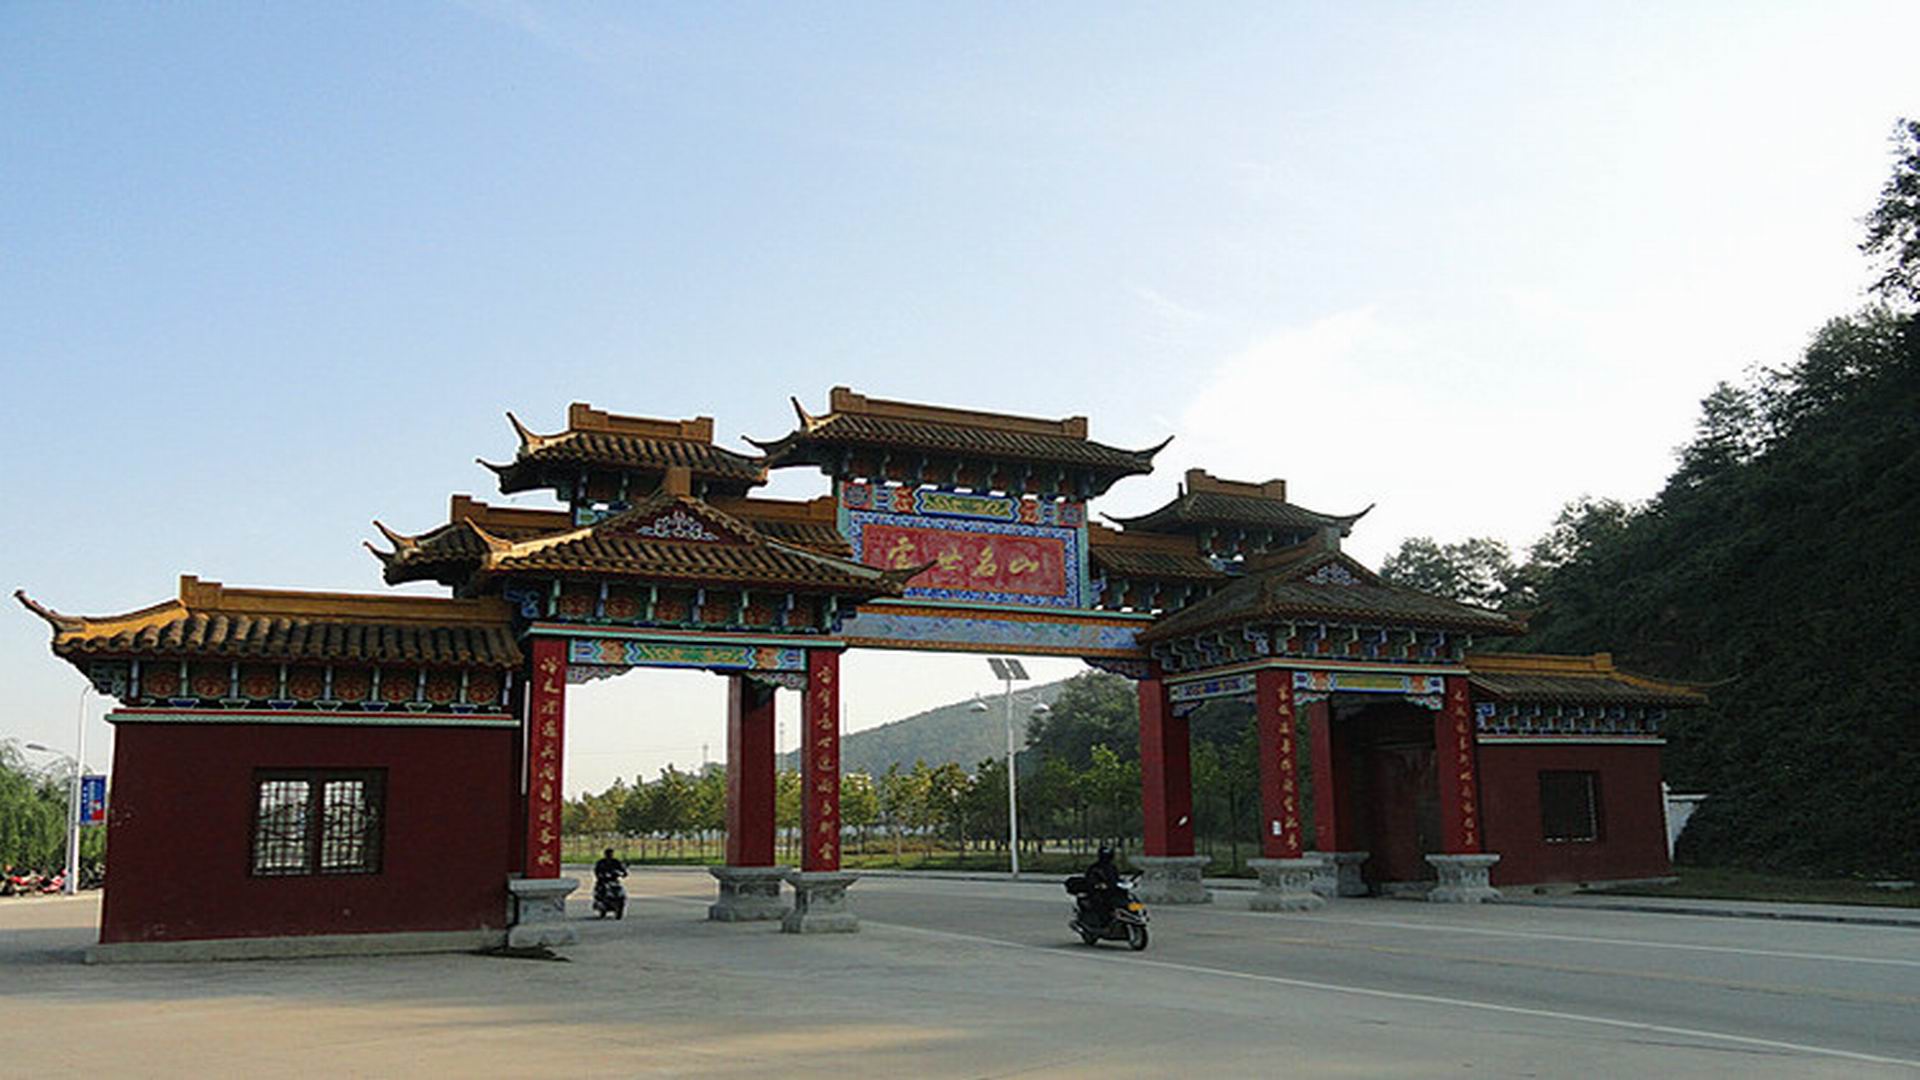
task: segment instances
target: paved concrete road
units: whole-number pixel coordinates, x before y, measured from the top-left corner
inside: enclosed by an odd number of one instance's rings
[[[1210,907],[1157,909],[1148,953],[1080,946],[1065,929],[1066,897],[1056,885],[867,878],[854,891],[867,926],[857,937],[791,937],[763,925],[715,925],[702,919],[712,884],[704,874],[648,870],[632,878],[634,900],[624,923],[584,921],[569,963],[454,956],[84,968],[74,960],[98,911],[94,899],[0,902],[0,1045],[101,1075],[461,1075],[1144,1076],[1908,1076],[1920,1073],[1920,934],[1910,930],[1514,907],[1450,908],[1408,902],[1352,901],[1311,916],[1254,915],[1233,895]]]

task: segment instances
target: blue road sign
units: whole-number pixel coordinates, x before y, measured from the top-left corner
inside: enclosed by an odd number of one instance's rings
[[[103,824],[106,819],[107,778],[103,775],[84,775],[81,780],[80,811],[79,824]]]

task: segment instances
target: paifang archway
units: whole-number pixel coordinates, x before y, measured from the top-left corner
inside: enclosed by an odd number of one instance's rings
[[[728,836],[715,919],[780,918],[791,931],[853,929],[840,862],[839,657],[846,648],[927,649],[1076,657],[1138,680],[1148,896],[1163,902],[1207,899],[1194,853],[1185,712],[1214,697],[1249,696],[1262,737],[1263,907],[1306,907],[1360,878],[1343,796],[1346,738],[1326,703],[1391,697],[1430,715],[1444,838],[1436,899],[1488,896],[1489,837],[1527,849],[1527,870],[1554,874],[1554,855],[1525,842],[1534,746],[1560,739],[1542,769],[1566,773],[1568,749],[1604,741],[1609,790],[1658,784],[1657,713],[1698,695],[1616,673],[1603,658],[1473,657],[1472,636],[1515,633],[1507,617],[1388,585],[1339,549],[1361,514],[1325,515],[1287,502],[1284,482],[1238,483],[1193,470],[1168,505],[1110,528],[1089,522],[1087,505],[1122,477],[1149,472],[1157,448],[1130,452],[1091,441],[1085,418],[1046,420],[873,399],[836,387],[820,416],[795,404],[796,430],[748,455],[713,445],[711,419],[657,420],[572,405],[564,431],[538,435],[508,414],[520,443],[511,462],[491,466],[502,492],[553,491],[557,510],[496,507],[455,495],[445,524],[373,547],[389,583],[437,581],[448,599],[229,589],[188,577],[177,600],[121,616],[80,619],[26,602],[54,627],[54,649],[121,702],[110,842],[116,855],[101,942],[127,956],[174,941],[350,934],[444,935],[448,948],[497,935],[522,946],[567,941],[559,851],[567,685],[635,667],[696,668],[728,678]],[[803,859],[791,874],[774,866],[774,687],[802,691]],[[186,857],[236,881],[231,906],[212,911],[147,880],[147,872],[180,857],[189,817],[202,835]],[[1600,864],[1664,870],[1664,840],[1650,848],[1638,802]],[[831,492],[800,503],[753,496],[771,468],[818,468]],[[1513,826],[1495,825],[1482,779],[1492,737],[1507,738]],[[436,824],[435,811],[453,805],[506,827],[480,839]],[[1314,776],[1318,854],[1308,852],[1298,802],[1301,768]],[[1295,710],[1307,712],[1308,747],[1296,745]],[[429,762],[452,759],[463,772],[442,776]]]

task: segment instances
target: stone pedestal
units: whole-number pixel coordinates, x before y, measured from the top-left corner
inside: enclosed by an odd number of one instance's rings
[[[794,889],[793,907],[782,918],[782,931],[789,933],[817,933],[856,932],[860,926],[858,920],[847,904],[846,890],[859,877],[856,873],[841,871],[788,871],[784,878]]]
[[[1489,884],[1489,869],[1501,859],[1498,854],[1460,854],[1456,855],[1426,855],[1426,859],[1437,871],[1437,884],[1426,894],[1430,902],[1460,903],[1477,903],[1501,898],[1500,892]]]
[[[717,901],[708,908],[709,920],[728,922],[773,920],[783,918],[790,909],[782,897],[781,885],[790,868],[781,866],[715,866],[708,869],[718,882],[719,892]]]
[[[1313,883],[1324,862],[1318,856],[1288,859],[1252,859],[1247,863],[1259,875],[1259,888],[1249,902],[1249,909],[1256,911],[1280,912],[1317,910],[1325,906],[1326,900],[1314,891]]]
[[[510,878],[507,883],[510,897],[510,923],[507,939],[508,948],[525,949],[571,945],[578,941],[578,930],[566,921],[566,899],[579,885],[571,878]]]
[[[1370,891],[1362,875],[1362,866],[1370,856],[1370,852],[1360,851],[1338,851],[1319,854],[1328,861],[1329,866],[1318,881],[1331,883],[1333,891],[1322,895],[1342,897],[1368,896]],[[1317,881],[1316,892],[1321,888]]]
[[[1149,905],[1198,904],[1211,902],[1213,896],[1203,883],[1203,871],[1209,860],[1206,856],[1138,856],[1129,856],[1129,862],[1142,873],[1135,887],[1136,896]]]
[[[1312,851],[1302,857],[1320,861],[1311,881],[1311,890],[1318,896],[1327,901],[1337,898],[1337,868],[1331,853]]]

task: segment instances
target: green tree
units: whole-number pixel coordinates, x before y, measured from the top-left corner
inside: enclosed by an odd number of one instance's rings
[[[1895,165],[1876,206],[1865,220],[1867,231],[1860,250],[1879,261],[1880,273],[1872,288],[1886,299],[1920,303],[1920,121],[1904,118],[1896,123],[1893,137]]]
[[[671,764],[663,768],[658,779],[647,787],[648,797],[653,806],[651,815],[656,829],[675,841],[676,845],[697,828],[698,810],[695,784],[690,774],[682,772]]]
[[[913,802],[912,779],[896,762],[888,768],[876,784],[880,815],[891,835],[896,861],[902,854],[904,833],[910,826]]]
[[[643,778],[636,777],[635,785],[627,790],[614,812],[616,828],[621,835],[640,841],[640,855],[644,858],[647,852],[646,840],[657,832],[660,826],[655,816],[656,805]]]
[[[0,862],[46,871],[64,865],[66,836],[65,826],[69,795],[60,777],[29,770],[15,743],[0,741]]]
[[[972,834],[969,815],[970,803],[968,796],[972,781],[970,776],[958,764],[947,762],[930,768],[927,778],[928,827],[931,835],[947,834],[963,851]]]
[[[842,779],[841,794],[841,819],[844,826],[857,830],[861,853],[865,852],[870,830],[880,819],[880,805],[877,786],[872,776],[864,772],[847,773]]]
[[[1136,835],[1140,809],[1140,777],[1138,761],[1123,761],[1117,753],[1105,745],[1096,745],[1090,750],[1090,766],[1076,779],[1087,805],[1093,809],[1102,839],[1110,839],[1124,846],[1125,839]]]
[[[1721,381],[1701,403],[1701,416],[1696,422],[1694,439],[1679,451],[1680,465],[1670,483],[1691,486],[1710,481],[1750,462],[1761,450],[1765,441],[1762,413],[1752,390]]]
[[[1084,809],[1073,768],[1062,758],[1048,755],[1041,758],[1039,767],[1029,776],[1023,772],[1021,783],[1023,835],[1032,832],[1036,843],[1046,836],[1074,836],[1083,846],[1086,835]]]
[[[1058,756],[1078,770],[1090,765],[1092,746],[1106,745],[1125,760],[1138,756],[1138,704],[1134,682],[1123,677],[1091,670],[1066,681],[1048,715],[1034,718],[1028,728],[1028,745],[1042,756]]]
[[[775,798],[776,826],[784,835],[790,858],[797,853],[801,827],[803,785],[800,772],[792,769],[781,769],[776,773]]]
[[[962,810],[969,827],[975,836],[989,839],[995,847],[1004,849],[1004,839],[1007,834],[1007,786],[1004,759],[986,758],[979,762],[969,784]]]
[[[1514,585],[1515,567],[1506,544],[1490,538],[1471,538],[1457,543],[1441,545],[1429,537],[1419,536],[1405,539],[1397,550],[1381,562],[1380,575],[1388,582],[1431,594],[1487,607],[1497,607],[1506,603]]]

